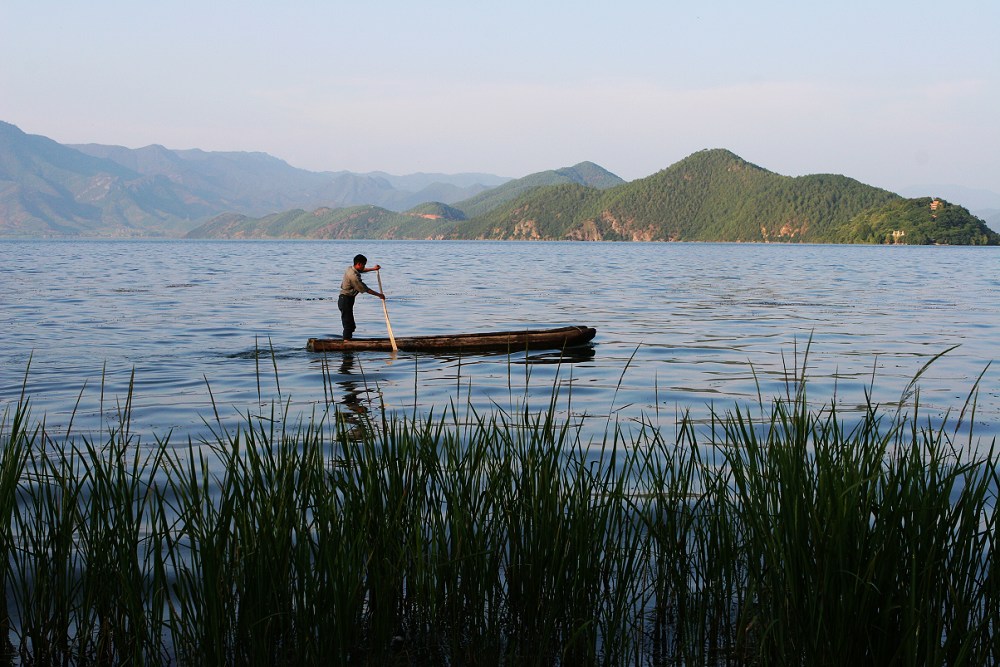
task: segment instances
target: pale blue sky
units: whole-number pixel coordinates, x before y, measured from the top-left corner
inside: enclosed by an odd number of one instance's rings
[[[387,171],[393,173],[479,171],[514,177],[591,160],[629,180],[647,176],[702,148],[726,148],[757,164],[782,174],[841,173],[893,191],[917,184],[949,184],[1000,191],[1000,4],[997,0],[789,2],[589,0],[481,3],[469,1],[331,1],[175,0],[168,2],[1,0],[0,5],[0,119],[61,142],[265,152],[310,170]]]

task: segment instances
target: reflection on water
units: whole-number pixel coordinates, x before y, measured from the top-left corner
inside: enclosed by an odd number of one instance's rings
[[[596,353],[595,348],[592,343],[563,350],[544,352],[537,352],[528,354],[522,359],[515,360],[514,363],[521,364],[575,364],[593,360]]]
[[[456,396],[462,393],[461,368],[491,360],[511,367],[537,365],[567,365],[594,360],[595,349],[592,343],[564,350],[546,351],[534,351],[517,356],[495,353],[478,354],[467,357],[442,354],[411,353],[407,354],[391,354],[386,358],[373,357],[363,352],[345,352],[321,353],[319,363],[328,391],[325,392],[327,405],[337,417],[339,423],[344,429],[342,435],[352,439],[361,439],[371,428],[376,427],[386,410],[379,386],[370,383],[362,365],[364,357],[376,364],[390,365],[396,363],[417,366],[421,363],[455,368]],[[378,418],[374,424],[371,420],[373,416]]]
[[[594,345],[590,343],[583,345],[577,346],[561,350],[541,351],[536,350],[511,353],[503,352],[480,352],[469,354],[443,353],[418,353],[424,357],[435,362],[447,364],[460,363],[464,360],[481,360],[495,358],[504,363],[509,363],[517,365],[550,364],[572,364],[593,360],[596,353]]]
[[[347,423],[348,427],[344,428],[343,432],[346,437],[357,439],[362,439],[370,424],[368,403],[372,400],[372,390],[368,387],[363,374],[360,370],[355,354],[349,351],[339,354],[340,360],[337,379],[333,385],[339,390],[332,393],[331,400],[336,403],[338,417]],[[331,359],[324,357],[324,364],[328,364]]]
[[[674,416],[689,412],[699,420],[716,411],[785,394],[791,370],[807,369],[809,401],[818,406],[836,398],[847,413],[863,411],[867,391],[883,406],[899,401],[911,379],[938,353],[958,345],[921,375],[919,397],[925,418],[955,420],[981,371],[1000,356],[1000,266],[996,249],[697,244],[428,242],[2,242],[5,262],[0,265],[0,323],[6,335],[0,350],[0,413],[16,405],[24,380],[36,416],[45,415],[47,427],[98,433],[113,423],[134,369],[133,431],[173,435],[182,441],[204,432],[203,418],[216,410],[227,425],[276,403],[302,415],[333,406],[354,428],[382,410],[410,415],[462,404],[480,411],[517,405],[547,407],[554,387],[572,389],[572,399],[559,404],[566,417],[579,423],[650,422],[672,430]],[[306,339],[340,335],[336,294],[344,267],[359,250],[380,264],[396,337],[586,324],[598,328],[593,345],[575,350],[470,356],[372,353],[323,356],[305,351]],[[974,426],[980,436],[1000,434],[1000,367],[990,367],[978,387]],[[361,297],[356,308],[360,338],[386,335],[379,300]]]

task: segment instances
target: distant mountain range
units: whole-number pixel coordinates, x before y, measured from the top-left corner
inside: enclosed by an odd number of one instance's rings
[[[157,145],[136,149],[92,144],[62,145],[0,121],[0,236],[41,237],[341,238],[658,240],[996,244],[1000,238],[981,220],[956,203],[929,197],[905,198],[840,175],[781,176],[721,149],[701,151],[651,176],[628,183],[590,161],[514,179],[484,174],[413,174],[399,177],[384,173],[314,172],[297,169],[267,154],[168,149]]]
[[[511,180],[488,174],[414,174],[398,177],[382,173],[314,172],[295,168],[265,153],[209,152],[198,150],[172,150],[156,145],[138,149],[93,144],[63,145],[42,136],[26,134],[12,124],[0,122],[0,236],[41,237],[118,237],[179,236],[219,214],[230,212],[259,216],[293,208],[342,207],[369,203],[393,210],[403,210],[427,201],[456,202]]]
[[[593,163],[586,162],[570,167],[541,172],[508,182],[451,205],[438,201],[424,203],[402,212],[396,212],[372,205],[341,208],[325,207],[310,211],[297,209],[258,218],[237,214],[224,214],[189,232],[188,238],[320,238],[421,239],[466,238],[461,231],[472,226],[471,218],[485,214],[529,194],[555,186],[572,185],[597,192],[625,184],[623,180]]]
[[[767,171],[724,149],[701,151],[649,177],[626,183],[592,163],[533,175],[507,183],[451,205],[427,204],[398,214],[376,206],[290,211],[260,218],[232,215],[221,216],[190,232],[192,238],[311,238],[558,240],[691,241],[959,244],[999,244],[1000,237],[963,207],[930,197],[908,199],[840,175],[815,175],[792,178]]]

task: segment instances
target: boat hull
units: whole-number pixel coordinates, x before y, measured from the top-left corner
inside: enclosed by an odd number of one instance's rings
[[[553,329],[410,337],[397,337],[395,341],[398,349],[402,351],[425,352],[513,352],[544,349],[563,349],[583,345],[591,341],[596,336],[596,329],[584,326],[570,326]],[[392,350],[391,341],[387,338],[342,340],[311,338],[306,345],[309,350],[315,352],[346,351],[379,351]]]

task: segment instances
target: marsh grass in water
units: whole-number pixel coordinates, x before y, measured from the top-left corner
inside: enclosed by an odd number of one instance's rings
[[[487,414],[452,408],[435,417],[368,416],[362,428],[332,412],[288,424],[278,404],[270,417],[248,414],[239,429],[227,430],[219,420],[212,439],[178,448],[165,439],[143,444],[129,432],[128,400],[105,438],[49,437],[43,422],[32,422],[28,396],[0,422],[0,585],[4,662],[27,664],[183,664],[720,665],[825,664],[977,665],[1000,662],[1000,574],[995,563],[997,459],[993,448],[957,436],[962,424],[921,424],[921,414],[870,405],[865,418],[848,429],[834,406],[810,409],[800,375],[787,395],[750,409],[737,405],[705,426],[681,419],[670,439],[651,425],[627,436],[611,424],[602,442],[583,442],[578,431],[556,419],[557,388],[547,409],[499,409]]]

